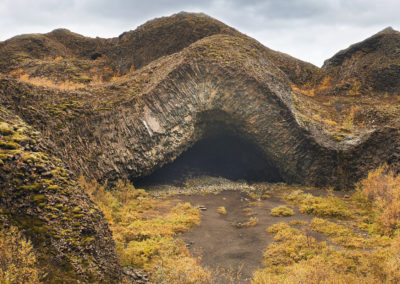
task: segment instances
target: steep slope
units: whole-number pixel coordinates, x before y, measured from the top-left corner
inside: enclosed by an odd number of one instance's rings
[[[400,108],[399,103],[400,61],[399,57],[400,43],[400,33],[388,28],[365,40],[355,44],[346,49],[339,52],[330,59],[326,60],[324,65],[319,71],[314,73],[309,81],[304,84],[293,84],[293,95],[300,123],[314,133],[319,129],[341,141],[353,136],[359,137],[363,133],[370,132],[383,127],[398,127]]]
[[[212,35],[219,34],[240,35],[239,32],[215,19],[203,14],[194,14],[182,12],[171,16],[159,18],[149,21],[132,31],[126,32],[120,35],[117,39],[113,39],[113,44],[104,52],[111,61],[118,64],[117,68],[124,74],[133,66],[138,69],[163,56],[169,55],[180,51],[191,44],[201,39]]]
[[[361,42],[353,45],[346,49],[339,52],[330,59],[325,62],[323,68],[328,73],[335,78],[335,82],[355,80],[359,81],[361,86],[359,91],[372,92],[380,94],[384,92],[398,92],[400,87],[400,36],[400,32],[396,31],[389,27]]]
[[[47,153],[46,146],[39,133],[23,122],[20,118],[4,108],[0,107],[0,205],[1,219],[0,226],[16,225],[28,235],[33,242],[37,253],[41,270],[48,273],[44,280],[48,283],[58,283],[66,281],[70,283],[76,283],[80,280],[87,282],[96,281],[117,282],[121,274],[112,239],[112,235],[102,213],[83,191],[74,181],[72,176],[59,159]]]

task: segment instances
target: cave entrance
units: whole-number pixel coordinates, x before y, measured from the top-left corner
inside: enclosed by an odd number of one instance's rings
[[[277,168],[268,160],[256,144],[240,136],[231,130],[221,130],[215,131],[201,139],[186,151],[179,156],[175,161],[158,169],[151,174],[134,180],[135,185],[143,186],[161,184],[172,184],[179,185],[188,178],[205,175],[216,177],[222,177],[232,180],[280,182],[282,179]]]

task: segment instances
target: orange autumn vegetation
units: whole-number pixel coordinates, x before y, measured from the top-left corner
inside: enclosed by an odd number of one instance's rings
[[[388,165],[384,165],[368,173],[368,177],[362,180],[359,187],[357,195],[359,201],[364,203],[364,206],[369,208],[374,213],[373,218],[374,219],[371,227],[382,233],[391,235],[396,233],[396,231],[400,230],[400,175],[394,173],[394,171],[389,169]]]
[[[0,283],[4,284],[19,283],[33,283],[31,284],[39,283],[39,272],[36,263],[36,259],[31,242],[23,237],[18,228],[12,226],[8,228],[0,228]]]
[[[299,87],[293,84],[291,84],[292,89],[297,93],[300,93],[307,96],[313,97],[320,92],[325,90],[331,87],[332,85],[331,78],[329,77],[324,77],[320,82],[318,85],[314,86],[309,82]]]
[[[58,82],[54,82],[47,78],[37,77],[30,77],[28,74],[27,75],[22,68],[15,70],[14,70],[9,73],[9,76],[13,77],[23,82],[38,86],[53,88],[65,90],[63,89],[76,89],[84,87],[85,85],[81,83],[72,82],[67,80],[68,81]]]
[[[342,219],[335,214],[331,215],[332,208],[338,208],[341,203],[349,221],[331,221],[320,218],[314,218],[311,222],[295,223],[278,223],[266,229],[268,233],[274,234],[274,240],[264,252],[264,260],[265,268],[255,271],[252,284],[287,283],[378,283],[400,283],[400,176],[391,170],[386,164],[368,173],[367,177],[360,182],[358,189],[353,195],[346,198],[339,198],[329,195],[325,197],[316,197],[296,190],[285,198],[291,202],[298,205],[301,210],[309,208],[316,209],[306,213],[332,219]],[[312,231],[322,233],[329,242],[316,240]],[[361,234],[358,229],[365,231]]]

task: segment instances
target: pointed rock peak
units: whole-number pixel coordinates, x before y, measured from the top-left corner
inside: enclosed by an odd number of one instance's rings
[[[383,33],[389,33],[396,32],[396,30],[395,30],[390,26],[387,27],[378,33],[378,34]]]
[[[389,52],[397,47],[399,43],[399,37],[400,33],[389,26],[381,31],[362,41],[354,44],[350,46],[346,49],[340,51],[331,58],[325,61],[323,67],[324,68],[341,65],[345,59],[353,56],[356,52],[361,51],[366,54],[375,52],[379,52],[379,50],[386,50]]]

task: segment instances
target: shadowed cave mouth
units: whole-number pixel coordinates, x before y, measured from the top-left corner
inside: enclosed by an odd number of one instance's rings
[[[161,184],[168,184],[181,185],[188,178],[206,175],[216,177],[223,177],[232,180],[260,181],[277,182],[283,181],[278,170],[265,156],[256,144],[240,136],[232,131],[222,130],[208,135],[201,139],[186,151],[179,156],[175,161],[160,168],[155,171],[150,175],[134,179],[133,181],[135,185],[141,186]]]

